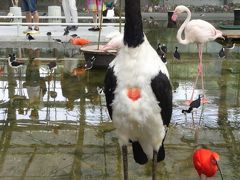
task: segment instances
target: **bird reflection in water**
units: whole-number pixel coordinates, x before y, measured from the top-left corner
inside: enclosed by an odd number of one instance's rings
[[[74,107],[74,102],[78,100],[79,99],[84,98],[84,96],[85,96],[83,92],[85,92],[84,89],[85,88],[83,83],[85,82],[80,78],[79,80],[79,78],[68,73],[63,73],[61,77],[61,82],[62,94],[66,99],[66,107],[67,111],[73,111]]]
[[[4,72],[4,66],[1,66],[0,69],[0,77],[3,76]]]
[[[85,73],[86,71],[91,69],[93,68],[93,64],[96,59],[95,55],[94,57],[93,55],[92,58],[88,61],[86,61],[86,63],[82,65],[80,65],[80,66],[73,69],[72,74],[74,76],[81,76],[85,75]]]
[[[61,82],[60,80],[62,90],[62,94],[66,99],[66,107],[67,111],[73,111],[74,109],[74,102],[81,98],[84,98],[85,96],[85,79],[84,81],[85,76],[74,76],[73,74],[74,68],[75,70],[79,63],[79,60],[72,60],[68,61],[64,61],[63,71],[61,77]]]

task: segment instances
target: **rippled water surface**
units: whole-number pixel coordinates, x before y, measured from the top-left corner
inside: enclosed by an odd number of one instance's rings
[[[72,74],[73,69],[84,63],[82,54],[76,53],[70,60],[69,53],[64,55],[62,50],[44,49],[21,49],[11,48],[0,50],[0,71],[0,140],[1,144],[0,159],[0,179],[122,179],[122,169],[121,152],[115,132],[106,110],[106,104],[104,96],[98,94],[97,87],[102,87],[106,69],[92,69],[78,76]],[[229,51],[225,59],[221,59],[217,56],[221,46],[215,42],[210,43],[205,46],[203,58],[204,66],[204,77],[205,93],[209,102],[192,113],[183,115],[182,110],[189,107],[184,103],[191,95],[197,71],[197,50],[195,45],[182,46],[177,43],[175,39],[176,29],[161,28],[157,30],[152,27],[146,29],[146,34],[152,45],[156,47],[157,41],[168,45],[167,64],[173,87],[173,113],[170,127],[166,139],[166,159],[158,165],[158,179],[175,180],[198,179],[198,176],[192,164],[192,152],[199,147],[204,147],[212,149],[220,154],[220,165],[226,180],[233,180],[240,179],[240,130],[240,62],[239,47]],[[140,166],[133,161],[131,149],[129,147],[129,179],[151,179],[151,165]],[[23,67],[16,69],[9,68],[6,57],[10,53],[15,53],[22,56],[21,60],[26,63]],[[176,45],[178,46],[182,57],[180,61],[174,60],[172,55]],[[50,71],[47,64],[54,60],[57,64],[56,70]],[[202,93],[200,79],[195,91],[195,98]],[[220,179],[219,173],[211,179]]]

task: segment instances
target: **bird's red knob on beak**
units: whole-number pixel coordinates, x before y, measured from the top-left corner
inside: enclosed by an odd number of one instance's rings
[[[132,100],[134,101],[138,100],[141,96],[141,90],[139,88],[135,87],[131,88],[128,88],[127,92],[127,96]]]
[[[222,178],[222,174],[217,162],[220,159],[218,154],[217,153],[212,151],[208,149],[206,149],[200,148],[195,151],[193,155],[193,163],[195,168],[198,173],[198,174],[201,178],[202,173],[203,174],[207,177],[211,177],[215,175],[218,169],[220,172]]]

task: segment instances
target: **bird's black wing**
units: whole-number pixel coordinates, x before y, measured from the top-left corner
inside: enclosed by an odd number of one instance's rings
[[[10,63],[12,64],[11,65],[14,67],[16,67],[20,65],[23,65],[25,63],[21,62],[14,61]]]
[[[171,84],[167,76],[160,71],[158,75],[152,79],[151,86],[154,93],[161,109],[161,114],[163,122],[164,125],[168,126],[170,122],[172,113],[172,89]],[[160,162],[158,161],[164,160],[165,156],[164,139],[166,138],[164,137],[162,144],[159,148],[157,156],[157,161]]]
[[[152,89],[159,103],[159,105],[161,109],[161,114],[163,122],[163,124],[168,126],[170,122],[172,113],[172,89],[171,84],[167,76],[160,71],[159,74],[152,79],[151,84]]]
[[[104,91],[106,99],[107,107],[111,120],[112,118],[112,104],[114,97],[114,92],[116,88],[116,86],[117,80],[115,75],[114,74],[113,67],[109,67],[107,70],[104,83]]]

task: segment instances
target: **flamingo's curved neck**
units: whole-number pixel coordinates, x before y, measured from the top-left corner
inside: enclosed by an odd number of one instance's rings
[[[186,39],[182,39],[182,34],[188,22],[190,21],[191,17],[191,13],[189,9],[187,8],[183,11],[187,13],[187,17],[183,23],[180,27],[177,33],[177,41],[178,39],[179,43],[183,44],[187,44],[190,42],[185,38]]]

